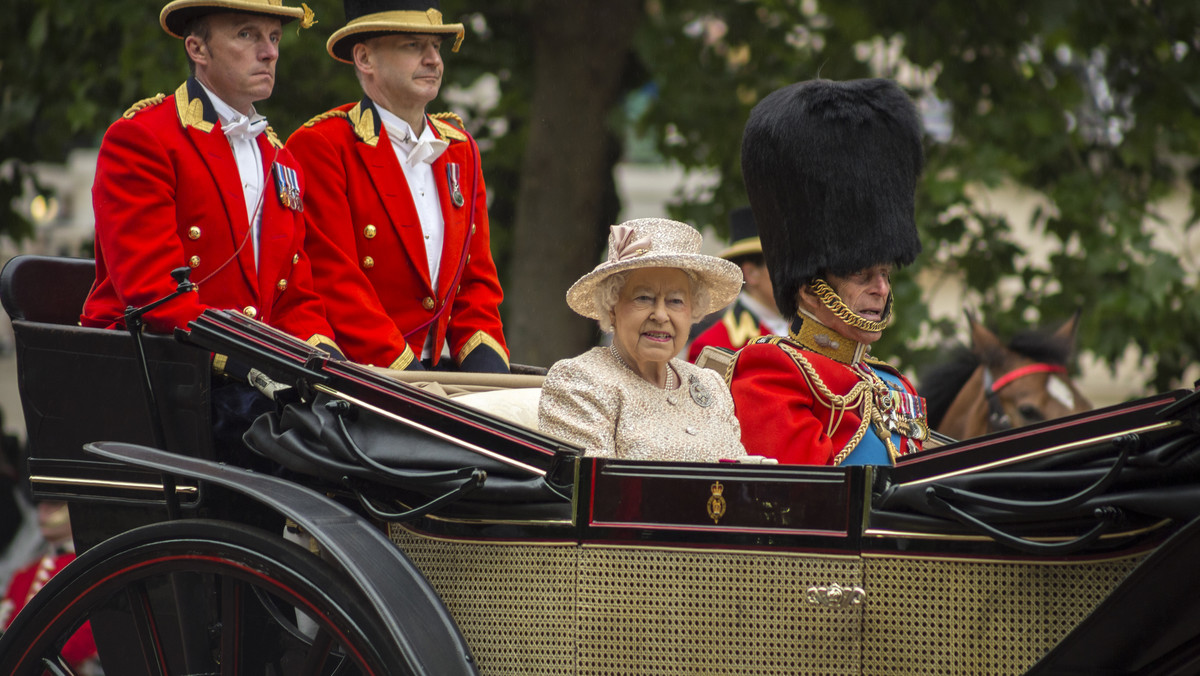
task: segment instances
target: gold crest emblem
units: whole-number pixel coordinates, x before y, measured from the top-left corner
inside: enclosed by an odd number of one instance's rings
[[[724,486],[718,481],[711,484],[711,495],[707,503],[707,512],[710,518],[712,518],[715,525],[725,515],[727,504],[723,496]]]

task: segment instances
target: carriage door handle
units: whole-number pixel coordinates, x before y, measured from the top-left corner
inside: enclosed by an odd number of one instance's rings
[[[864,602],[866,594],[864,589],[857,585],[844,587],[836,583],[826,586],[813,586],[806,589],[805,600],[809,605],[824,606],[837,608],[860,605]]]

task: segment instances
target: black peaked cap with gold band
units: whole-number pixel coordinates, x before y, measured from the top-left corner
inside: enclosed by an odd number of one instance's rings
[[[719,257],[736,263],[744,257],[762,255],[762,247],[751,208],[747,206],[734,208],[730,213],[730,244],[718,254]]]
[[[797,294],[801,287],[826,272],[844,276],[877,264],[908,265],[922,249],[914,220],[915,186],[924,165],[921,118],[909,96],[893,80],[868,79],[847,81],[813,80],[793,84],[769,94],[752,109],[742,140],[743,176],[779,307],[785,317],[797,312]]]
[[[353,49],[355,44],[371,38],[394,33],[408,33],[454,35],[455,39],[451,49],[457,52],[464,38],[465,29],[462,23],[444,24],[437,0],[344,0],[346,25],[334,32],[327,42],[327,51],[334,59],[353,64]]]
[[[164,6],[160,14],[160,24],[167,33],[175,37],[182,38],[189,22],[204,15],[216,13],[231,12],[277,17],[285,24],[293,20],[300,20],[303,28],[311,27],[314,22],[312,11],[303,2],[301,7],[289,7],[282,4],[282,0],[174,0]]]

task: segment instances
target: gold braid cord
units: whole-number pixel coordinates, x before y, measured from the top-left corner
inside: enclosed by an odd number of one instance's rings
[[[456,114],[448,112],[433,114],[429,116],[435,128],[443,137],[452,141],[467,141],[468,138],[464,130],[465,128],[461,118]],[[457,127],[449,121],[457,122]]]
[[[122,117],[126,119],[131,119],[139,112],[145,109],[161,103],[166,97],[162,92],[155,95],[155,96],[143,99],[135,103],[124,112]]]
[[[317,115],[305,122],[302,126],[307,127],[311,127],[320,122],[327,119],[336,117],[347,118],[348,116],[345,111],[335,109]]]
[[[441,113],[430,114],[430,118],[436,120],[453,120],[460,129],[465,129],[465,124],[460,116],[452,112],[441,112]]]
[[[860,410],[861,421],[853,436],[834,458],[834,465],[840,465],[861,440],[870,426],[874,424],[877,434],[886,446],[889,456],[894,464],[899,454],[891,440],[881,413],[875,403],[875,394],[878,386],[887,387],[884,382],[876,377],[869,379],[867,375],[855,370],[860,379],[846,395],[838,395],[832,392],[800,351],[776,337],[771,340],[790,356],[807,382],[814,398],[838,415],[831,417],[825,435],[832,437],[833,431],[839,427],[846,410],[853,408]]]
[[[881,332],[889,325],[891,318],[890,310],[882,321],[874,321],[866,319],[856,314],[849,308],[832,288],[823,279],[815,279],[810,283],[810,287],[814,294],[819,297],[823,305],[849,326],[870,332]]]

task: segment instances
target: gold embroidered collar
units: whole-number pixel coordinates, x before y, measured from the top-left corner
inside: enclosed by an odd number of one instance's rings
[[[368,97],[364,97],[361,101],[348,111],[347,117],[356,134],[362,142],[372,147],[376,147],[379,139],[379,133],[381,122],[375,113],[374,104]]]
[[[206,94],[202,86],[193,77],[187,80],[175,90],[175,100],[177,112],[180,122],[185,127],[193,127],[204,133],[209,133],[214,129],[217,118],[216,111]]]
[[[847,365],[853,365],[862,360],[868,349],[867,345],[844,337],[822,324],[811,314],[801,308],[794,317],[789,328],[789,337],[807,351],[813,352]]]

